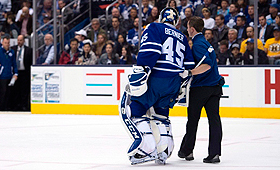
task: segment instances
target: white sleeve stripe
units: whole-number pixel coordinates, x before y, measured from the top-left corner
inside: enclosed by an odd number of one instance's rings
[[[169,61],[164,61],[158,60],[157,63],[170,64],[179,68],[182,69],[179,65],[176,64]]]
[[[155,52],[159,54],[161,54],[161,51],[160,50],[150,49],[142,49],[138,51],[141,52]]]
[[[196,63],[194,62],[184,62],[184,65],[194,65]]]
[[[178,72],[179,73],[184,71],[182,70],[167,69],[163,68],[153,67],[153,69],[158,70],[170,72]]]
[[[145,42],[147,43],[143,43],[141,46],[141,47],[145,45],[156,45],[162,47],[162,44],[151,42]]]

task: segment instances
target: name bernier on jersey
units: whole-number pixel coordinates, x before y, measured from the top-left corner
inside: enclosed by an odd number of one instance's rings
[[[176,37],[182,41],[183,41],[184,35],[172,29],[166,28],[165,29],[165,34],[174,36],[175,37]]]

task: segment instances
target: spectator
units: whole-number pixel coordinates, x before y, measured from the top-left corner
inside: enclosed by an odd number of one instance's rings
[[[153,7],[151,11],[151,13],[148,17],[145,23],[144,24],[144,25],[148,25],[148,24],[153,22],[157,22],[157,21],[159,17],[159,12],[157,7]]]
[[[228,48],[228,42],[226,40],[222,40],[220,43],[219,52],[218,50],[217,57],[217,61],[218,65],[229,65],[233,64],[233,61],[230,57],[230,50]]]
[[[218,42],[213,39],[214,38],[213,34],[213,30],[211,29],[206,29],[204,35],[206,40],[211,44],[215,51],[215,53],[218,49]]]
[[[248,7],[245,1],[246,0],[238,0],[237,3],[240,13],[241,11],[246,17],[248,14]]]
[[[130,49],[131,49],[129,45],[124,45],[122,48],[122,54],[120,58],[120,64],[135,64],[136,62],[135,56],[132,54]]]
[[[120,8],[120,12],[123,17],[125,20],[128,19],[129,19],[129,15],[132,8],[135,8],[136,10],[136,12],[137,14],[138,6],[137,4],[133,4],[133,0],[125,0],[125,3],[120,5],[119,8]]]
[[[19,35],[17,39],[17,45],[11,47],[15,52],[16,61],[17,65],[18,73],[18,78],[16,82],[15,81],[14,96],[14,102],[15,106],[14,110],[23,111],[29,111],[30,109],[30,74],[31,70],[30,66],[32,65],[32,48],[28,47],[29,46],[24,45],[25,41],[23,35]]]
[[[212,29],[215,25],[215,20],[212,18],[210,18],[211,14],[210,10],[207,8],[203,8],[202,11],[202,13],[204,17],[203,19],[204,23],[204,28],[207,29]]]
[[[231,4],[229,8],[229,14],[225,16],[225,23],[229,28],[233,28],[234,25],[236,25],[237,16],[242,15],[244,14],[240,13],[239,12],[237,4]]]
[[[259,18],[259,22],[260,24],[258,28],[258,35],[259,35],[258,37],[262,42],[264,45],[265,43],[269,38],[273,38],[273,28],[275,28],[271,25],[268,25],[266,21],[266,17],[264,15],[260,15]]]
[[[279,9],[279,5],[277,4],[270,4],[269,13],[270,14],[266,16],[266,20],[268,25],[275,25],[275,19],[278,14]]]
[[[91,49],[92,44],[91,40],[84,40],[83,43],[84,44],[82,53],[81,54],[81,55],[75,63],[77,65],[93,65],[97,64],[97,58],[95,54]]]
[[[190,49],[192,49],[193,43],[191,38],[189,36],[188,38],[188,43],[190,47]]]
[[[248,9],[248,13],[246,17],[246,25],[249,26],[254,26],[254,5],[249,5]]]
[[[78,47],[79,51],[83,51],[83,41],[87,39],[87,34],[85,30],[83,29],[80,30],[75,32],[75,36],[74,38],[78,40]],[[68,51],[70,48],[70,43],[68,44],[66,44],[64,48],[65,51]]]
[[[271,4],[280,4],[280,0],[268,0],[268,3]]]
[[[180,0],[180,6],[177,7],[179,15],[180,15],[180,17],[182,20],[185,19],[186,15],[185,17],[185,9],[187,8],[191,8],[193,11],[193,5],[189,4],[191,3],[187,1],[189,0]]]
[[[259,15],[263,15],[267,16],[269,14],[269,10],[270,6],[267,0],[259,0],[258,3],[258,13]]]
[[[75,38],[74,38],[70,40],[70,49],[66,51],[63,51],[60,57],[59,62],[60,65],[71,64],[75,64],[75,62],[79,59],[77,58],[81,57],[81,52],[78,48],[78,45],[79,41]]]
[[[203,0],[190,0],[190,3],[194,6],[192,7],[197,8],[197,6],[203,4]]]
[[[235,28],[238,32],[238,34],[237,39],[240,41],[242,41],[247,38],[246,31],[247,26],[246,25],[246,17],[244,16],[238,16],[236,21],[236,25],[232,27]]]
[[[196,9],[194,14],[195,16],[199,16],[203,18],[202,9],[204,8],[208,8],[211,12],[211,16],[209,17],[214,18],[215,18],[215,17],[217,13],[217,6],[214,4],[212,4],[212,0],[204,0],[204,3],[200,5],[198,5]]]
[[[52,9],[52,0],[44,0],[43,5],[43,7],[39,13],[38,18],[39,25],[41,26],[45,23],[43,21],[44,16],[46,16],[46,15],[50,17],[51,19],[52,17],[52,12],[53,14]]]
[[[96,43],[97,42],[97,38],[98,34],[105,34],[106,36],[106,31],[101,28],[100,27],[100,23],[98,18],[93,18],[91,22],[91,27],[92,27],[88,33],[87,36],[93,43]]]
[[[120,56],[122,55],[122,48],[123,46],[128,45],[130,49],[131,48],[133,48],[127,43],[126,39],[126,35],[120,34],[118,36],[118,40],[115,44],[115,49],[116,53]],[[130,50],[131,52],[131,49]]]
[[[145,23],[148,18],[148,17],[151,13],[153,6],[149,5],[149,0],[142,0],[142,19],[143,21],[141,22]]]
[[[240,51],[242,54],[242,55],[244,54],[246,50],[247,44],[248,39],[251,38],[251,39],[254,38],[254,28],[250,26],[246,28],[247,37],[248,37],[246,40],[242,41]],[[258,49],[264,50],[263,44],[261,40],[257,39],[257,43]]]
[[[217,15],[222,14],[224,17],[229,14],[229,4],[228,0],[222,0],[221,3],[221,8],[217,11]]]
[[[19,34],[19,29],[17,25],[13,22],[14,18],[13,15],[8,15],[7,20],[7,21],[2,28],[1,33],[1,35],[7,34],[12,38],[17,38]]]
[[[247,43],[247,49],[243,56],[244,58],[244,64],[246,65],[250,65],[254,64],[254,39],[250,38],[249,38],[246,43]],[[258,64],[268,64],[268,59],[266,53],[262,50],[258,49]]]
[[[119,55],[116,53],[115,53],[113,49],[114,49],[114,47],[113,43],[110,43],[110,42],[106,44],[106,53],[102,54],[99,60],[99,64],[105,65],[118,64],[119,64]]]
[[[120,25],[121,27],[124,20],[121,14],[120,13],[119,9],[117,7],[113,7],[112,10],[111,14],[112,12],[112,14],[108,16],[108,19],[106,23],[107,23],[107,29],[110,30],[108,29],[112,28],[112,18],[117,17],[119,19]]]
[[[32,26],[33,28],[33,24],[32,22],[33,18],[32,17],[29,13],[29,11],[28,7],[23,7],[22,10],[22,14],[17,24],[18,24],[20,30],[20,34],[26,36],[30,36],[33,31]]]
[[[239,44],[233,44],[231,49],[230,49],[231,51],[230,58],[233,59],[234,63],[234,65],[244,65],[244,60],[242,54],[240,52],[240,48]]]
[[[273,31],[274,38],[271,38],[267,40],[264,47],[264,51],[267,53],[267,57],[271,59],[268,59],[273,62],[275,59],[279,59],[280,57],[280,27],[275,27]]]
[[[133,48],[133,49],[132,53],[135,54],[137,53],[138,49],[139,35],[138,35],[139,33],[138,32],[139,18],[136,18],[134,21],[134,28],[129,30],[127,36],[127,41]]]
[[[45,46],[43,50],[43,51],[40,52],[40,56],[37,58],[36,63],[37,64],[47,65],[53,63],[54,57],[54,53],[53,40],[53,36],[51,34],[47,34],[44,36],[44,40]]]
[[[62,24],[67,23],[73,18],[73,10],[72,12],[71,8],[67,7],[69,8],[65,8],[64,13],[63,19],[64,23]],[[66,5],[66,0],[58,0],[58,5],[57,14],[59,18],[62,18],[62,10]]]
[[[178,12],[177,4],[176,0],[169,0],[166,7],[171,7],[177,10]]]
[[[8,11],[9,12],[10,12],[12,7],[11,0],[5,0],[3,1],[3,0],[1,1],[0,10],[0,30],[2,30],[2,28],[4,25],[6,21]]]
[[[193,15],[193,11],[192,8],[188,7],[185,9],[185,15],[184,13],[185,18],[183,20],[182,18],[181,25],[181,26],[179,30],[184,33],[184,34],[188,36],[187,28],[187,24],[190,19]]]
[[[86,38],[87,40],[87,34],[85,30],[81,29],[81,30],[75,32],[75,37],[79,42],[79,49],[82,49],[83,46],[83,42]]]
[[[130,30],[130,29],[134,28],[134,20],[138,17],[137,14],[137,10],[134,6],[130,11],[129,18],[124,20],[123,26],[126,30]]]
[[[280,14],[278,14],[275,19],[275,26],[280,27]]]
[[[224,24],[224,19],[225,19],[223,15],[222,14],[218,14],[215,18],[215,22],[216,24],[213,29],[213,33],[214,41],[219,42],[222,40],[228,40],[228,32],[229,28]]]
[[[230,49],[232,45],[238,43],[236,44],[240,44],[240,41],[237,40],[237,35],[238,33],[236,29],[229,29],[228,34],[228,48]]]
[[[53,25],[51,24],[47,24],[50,20],[50,17],[47,15],[45,15],[43,20],[44,24],[46,24],[48,25],[44,25],[46,26],[44,27],[40,30],[40,34],[41,33],[44,35],[48,34],[52,34],[53,36]]]
[[[93,52],[96,54],[97,58],[100,58],[101,55],[107,51],[105,51],[105,47],[107,39],[107,38],[106,34],[102,33],[101,33],[99,34],[98,35],[98,39],[96,43],[93,43]]]
[[[0,46],[0,111],[3,111],[8,110],[8,106],[10,98],[10,90],[8,87],[8,86],[13,86],[18,77],[18,71],[16,63],[14,50],[10,49],[10,38],[9,36],[5,36],[2,41],[2,42]]]
[[[115,17],[113,17],[112,20],[112,25],[113,27],[109,29],[108,34],[110,35],[108,36],[110,41],[111,39],[113,42],[117,42],[118,38],[118,34],[122,34],[126,35],[126,31],[121,25],[120,27],[120,23],[119,18]]]
[[[165,8],[168,2],[168,0],[155,0],[155,5],[158,9],[160,11],[164,8]]]
[[[28,0],[23,0],[22,5],[22,7],[26,7],[29,9],[29,13],[32,17],[33,13],[33,9],[31,7],[31,2]],[[18,21],[20,18],[22,13],[22,9],[20,9],[17,13],[16,15],[15,22],[19,22]]]

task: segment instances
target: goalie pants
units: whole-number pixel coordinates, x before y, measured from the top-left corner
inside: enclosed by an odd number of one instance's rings
[[[209,141],[208,154],[211,155],[217,155],[215,154],[221,155],[222,127],[219,112],[219,106],[220,98],[222,94],[222,87],[218,86],[211,86],[206,87],[191,87],[190,90],[189,102],[188,113],[188,120],[186,128],[186,133],[181,144],[180,151],[178,151],[184,154],[188,155],[193,152],[195,144],[197,129],[199,120],[201,115],[201,111],[204,106],[205,108],[209,124]]]
[[[141,117],[146,114],[146,111],[152,106],[153,106],[157,114],[159,114],[168,117],[169,115],[169,108],[172,108],[174,105],[180,89],[180,86],[182,78],[178,75],[173,77],[168,77],[162,78],[150,76],[147,83],[148,83],[148,88],[146,92],[141,96],[138,97],[134,96],[131,97],[132,102],[130,106],[131,108],[131,116],[134,117]]]

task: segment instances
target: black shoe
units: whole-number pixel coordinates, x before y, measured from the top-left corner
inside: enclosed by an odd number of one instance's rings
[[[213,156],[209,155],[208,157],[203,159],[203,162],[206,163],[219,163],[220,162],[219,155],[213,155],[215,156],[211,155]]]
[[[188,155],[186,155],[179,151],[178,153],[178,157],[182,158],[186,158],[184,159],[188,161],[194,160],[193,153],[191,153]]]

